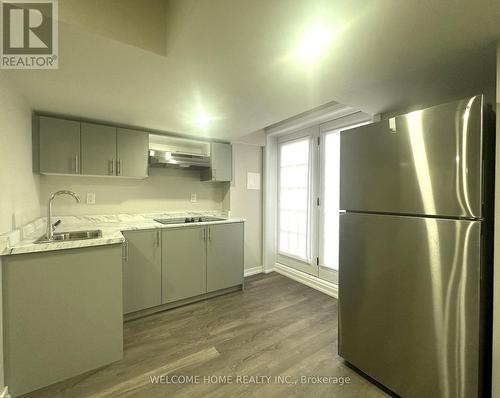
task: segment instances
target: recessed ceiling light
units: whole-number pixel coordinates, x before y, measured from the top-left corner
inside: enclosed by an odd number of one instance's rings
[[[200,112],[193,120],[196,125],[204,129],[208,128],[212,123],[212,122],[218,118],[211,116],[204,112]]]
[[[294,52],[294,56],[298,59],[307,62],[313,61],[324,52],[332,42],[335,36],[335,29],[322,25],[318,25],[305,32]]]

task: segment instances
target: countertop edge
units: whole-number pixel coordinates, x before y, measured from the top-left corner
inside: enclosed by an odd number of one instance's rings
[[[142,226],[125,226],[117,227],[115,232],[111,232],[102,238],[82,240],[77,240],[69,242],[59,242],[35,244],[34,240],[29,243],[15,245],[0,252],[0,257],[21,254],[37,253],[91,247],[119,244],[126,242],[122,232],[135,231],[140,231],[160,229],[178,228],[235,223],[246,222],[246,219],[240,218],[231,218],[225,220],[217,221],[188,223],[170,224],[166,225],[155,222],[157,224],[149,224]],[[103,228],[97,222],[95,229]],[[68,230],[72,228],[68,226],[63,230]],[[73,228],[77,228],[75,225]]]

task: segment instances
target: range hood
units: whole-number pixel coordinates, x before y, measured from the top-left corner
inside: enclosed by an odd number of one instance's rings
[[[186,152],[180,152],[178,151],[174,152],[159,150],[153,150],[149,149],[149,165],[155,167],[171,167],[184,168],[201,169],[210,167],[210,157],[205,155]]]

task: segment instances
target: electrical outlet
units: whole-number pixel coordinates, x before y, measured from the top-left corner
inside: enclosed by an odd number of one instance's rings
[[[86,197],[86,204],[91,205],[95,204],[95,193],[91,192],[87,192]]]
[[[191,193],[190,200],[190,201],[194,203],[197,202],[197,194],[195,193]]]

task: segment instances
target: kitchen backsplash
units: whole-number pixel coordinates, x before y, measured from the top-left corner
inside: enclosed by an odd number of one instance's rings
[[[57,197],[53,203],[53,215],[78,215],[101,214],[169,212],[182,211],[229,210],[229,183],[200,182],[199,171],[195,170],[163,169],[151,168],[149,177],[143,180],[135,179],[96,177],[66,176],[48,176],[42,175],[40,179],[41,205],[42,216],[46,213],[48,198],[56,190],[69,189],[80,195],[82,202],[78,204],[70,197]],[[95,204],[86,204],[87,193],[95,193]],[[192,194],[196,194],[196,202],[191,201]]]

